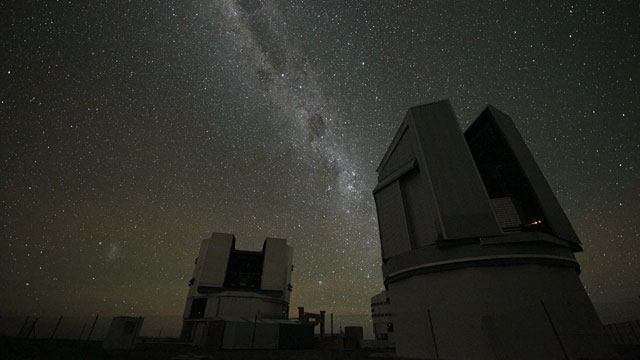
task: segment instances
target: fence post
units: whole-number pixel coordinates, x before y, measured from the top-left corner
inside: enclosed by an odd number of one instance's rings
[[[330,316],[331,318],[330,317],[331,325],[331,334],[333,337],[334,333],[334,316],[333,311]]]
[[[88,341],[89,341],[95,327],[97,321],[99,317],[99,314],[97,314],[95,318],[91,328],[88,335],[87,340]]]
[[[17,335],[18,337],[21,336],[22,333],[29,319],[29,316],[26,316],[25,321],[23,323],[22,327],[20,329],[18,334]]]
[[[439,354],[436,339],[435,335],[434,330],[430,309],[427,309],[427,313],[430,327],[432,338],[433,343],[436,357],[436,359],[440,359]]]
[[[257,320],[258,315],[256,313],[254,320],[252,337],[251,342],[251,349],[255,348],[254,347],[255,334],[256,330]]]
[[[81,332],[78,338],[78,340],[81,340],[83,334],[86,327],[86,321],[83,325],[82,330],[81,328]]]
[[[566,360],[570,359],[569,358],[563,343],[557,331],[548,311],[544,303],[545,302],[541,300],[541,305],[554,333],[556,338]]]
[[[59,326],[63,318],[63,316],[61,315],[58,320],[50,337],[50,339],[53,339],[55,334],[56,333]]]
[[[33,336],[34,338],[36,337],[35,332],[35,327],[37,322],[39,318],[37,316],[33,322],[32,322],[31,326],[27,335],[27,338],[29,338],[33,332]]]

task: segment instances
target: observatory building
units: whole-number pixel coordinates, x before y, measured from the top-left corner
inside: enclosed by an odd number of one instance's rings
[[[377,209],[382,253],[384,282],[390,299],[397,355],[410,358],[501,359],[552,359],[609,358],[611,354],[599,319],[578,276],[581,269],[573,254],[582,250],[581,243],[510,117],[489,105],[463,134],[448,100],[410,108],[378,168],[378,184],[373,191]]]
[[[211,321],[223,318],[242,318],[255,323],[257,318],[279,320],[288,319],[290,293],[292,289],[291,284],[292,258],[293,249],[287,244],[285,239],[267,238],[263,245],[262,251],[245,251],[235,249],[235,235],[214,232],[210,238],[202,240],[193,276],[189,283],[189,289],[183,319],[182,338],[193,339],[199,337]]]
[[[391,345],[394,338],[393,337],[393,316],[390,303],[390,299],[387,295],[387,291],[383,291],[371,297],[371,313],[374,335],[376,340],[385,341],[389,341]]]

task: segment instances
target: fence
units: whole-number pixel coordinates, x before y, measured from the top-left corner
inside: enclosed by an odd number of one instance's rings
[[[113,317],[109,316],[63,316],[0,316],[0,336],[19,337],[42,339],[50,338],[80,340],[104,340]],[[140,335],[144,336],[165,337],[178,337],[182,324],[182,316],[143,316],[144,320]]]
[[[640,345],[640,320],[631,321],[609,324],[605,325],[605,330],[608,337],[611,343],[615,345]]]
[[[86,316],[73,316],[64,315],[60,316],[0,316],[0,336],[46,339],[52,338],[59,339],[84,340],[104,340],[113,317],[100,315]],[[182,316],[143,316],[144,320],[140,335],[151,337],[179,337],[182,325]],[[362,326],[365,339],[373,339],[373,327],[370,315],[360,314],[333,314],[333,333],[338,334],[347,326]],[[331,334],[331,314],[327,312],[325,319],[325,334]],[[314,331],[319,334],[319,325]]]

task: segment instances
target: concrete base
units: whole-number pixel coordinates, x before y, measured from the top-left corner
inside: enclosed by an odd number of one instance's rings
[[[107,334],[102,344],[102,349],[113,350],[128,350],[133,347],[138,336],[144,320],[142,317],[133,317],[121,316],[113,318]]]
[[[256,316],[263,318],[284,319],[288,316],[288,303],[272,296],[261,294],[257,292],[243,291],[224,291],[211,294],[206,294],[196,297],[187,299],[184,316],[181,338],[192,339],[195,324],[205,319],[212,319],[221,316],[244,317],[252,319]],[[206,297],[206,304],[204,307],[204,314],[200,317],[189,317],[194,299],[201,299]]]
[[[532,265],[515,265],[471,267],[412,276],[387,284],[393,312],[397,356],[411,358],[481,359],[546,359],[615,358],[613,351],[606,339],[602,325],[574,269],[564,266]]]

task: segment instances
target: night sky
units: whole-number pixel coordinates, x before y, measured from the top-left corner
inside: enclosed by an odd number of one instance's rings
[[[640,88],[640,25],[638,1],[547,2],[479,1],[214,1],[84,1],[0,2],[2,29],[0,40],[0,314],[181,314],[200,241],[214,231],[236,234],[238,248],[258,251],[266,237],[283,237],[294,247],[292,310],[297,306],[343,314],[368,314],[370,297],[383,289],[376,213],[371,191],[376,183],[376,168],[409,107],[449,98],[464,130],[489,102],[512,117],[584,244],[581,279],[594,302],[631,301],[640,294]]]

